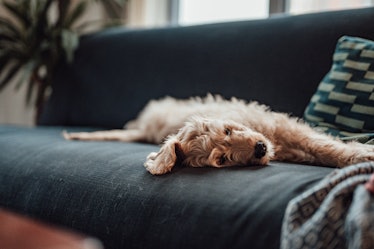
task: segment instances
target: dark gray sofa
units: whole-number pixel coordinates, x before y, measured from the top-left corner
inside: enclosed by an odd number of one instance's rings
[[[70,131],[120,128],[129,120],[134,118],[148,100],[169,95],[181,98],[197,95],[204,96],[207,92],[250,100],[254,99],[271,106],[274,110],[287,112],[300,117],[320,81],[330,68],[336,42],[343,35],[358,36],[374,40],[374,8],[271,18],[266,20],[246,21],[186,27],[178,27],[144,30],[114,29],[83,37],[72,65],[61,64],[53,83],[54,91],[37,126],[33,128],[4,125],[0,126],[0,206],[52,224],[69,228],[99,238],[107,249],[136,248],[279,248],[281,227],[285,209],[290,200],[318,182],[334,169],[314,166],[275,162],[265,167],[237,167],[220,169],[176,167],[169,175],[153,176],[144,169],[143,163],[148,153],[159,150],[157,145],[133,143],[66,141],[61,136],[62,129]]]

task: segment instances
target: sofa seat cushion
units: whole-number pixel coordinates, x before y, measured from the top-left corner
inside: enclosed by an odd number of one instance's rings
[[[65,141],[61,135],[62,130],[80,130],[67,127],[47,127],[27,128],[11,126],[0,126],[0,206],[52,223],[74,229],[99,238],[107,249],[118,248],[279,248],[281,227],[285,209],[290,200],[315,184],[334,169],[328,168],[273,162],[267,167],[236,167],[219,169],[209,168],[193,168],[178,166],[172,173],[161,176],[154,176],[148,173],[143,166],[147,154],[158,149],[156,145],[133,143]]]

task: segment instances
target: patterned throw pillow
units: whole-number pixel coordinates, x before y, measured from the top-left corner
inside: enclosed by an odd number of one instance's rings
[[[331,69],[324,78],[312,98],[304,113],[304,119],[308,122],[334,135],[345,136],[357,136],[357,133],[374,133],[374,42],[369,40],[347,36],[343,36],[338,42],[333,58],[333,64]]]

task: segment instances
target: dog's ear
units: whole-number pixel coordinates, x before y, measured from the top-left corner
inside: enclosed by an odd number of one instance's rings
[[[146,161],[144,165],[149,172],[154,175],[159,175],[164,174],[170,172],[176,163],[184,160],[184,154],[179,140],[174,136],[170,136],[165,142],[158,153],[154,152],[149,154]]]

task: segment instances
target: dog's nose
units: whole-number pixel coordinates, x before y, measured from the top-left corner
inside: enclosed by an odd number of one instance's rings
[[[255,158],[261,159],[260,158],[264,157],[267,151],[267,149],[265,143],[261,141],[258,141],[255,145],[255,150],[254,152]]]

